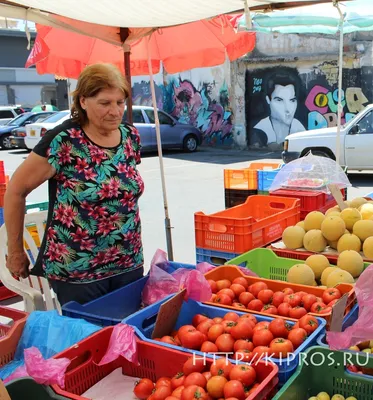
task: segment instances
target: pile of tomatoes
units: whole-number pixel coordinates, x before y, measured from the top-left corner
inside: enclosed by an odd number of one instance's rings
[[[273,291],[269,289],[266,283],[261,281],[249,285],[247,281],[244,277],[238,277],[232,281],[225,279],[216,281],[212,280],[208,280],[213,293],[211,301],[217,304],[274,315],[278,315],[295,319],[299,319],[309,312],[317,314],[325,314],[330,313],[334,304],[341,298],[341,294],[339,290],[335,288],[331,288],[324,290],[321,298],[303,291],[296,292],[291,288],[286,288],[281,291]]]
[[[134,391],[135,396],[141,400],[191,400],[195,399],[206,400],[218,399],[235,400],[244,400],[258,388],[259,384],[256,380],[257,378],[255,367],[249,365],[237,364],[233,364],[225,358],[220,358],[213,361],[209,368],[205,360],[191,357],[184,364],[182,370],[172,378],[164,377],[160,378],[155,384],[149,379],[141,379],[136,385]]]
[[[270,321],[264,321],[258,322],[255,316],[248,313],[241,316],[233,312],[228,312],[224,316],[211,319],[204,315],[198,314],[193,317],[192,325],[184,325],[170,335],[154,340],[206,353],[215,353],[222,352],[230,354],[229,358],[244,362],[254,362],[265,356],[271,356],[275,358],[285,358],[302,344],[318,327],[318,320],[309,314],[304,316],[294,325],[288,324],[284,318],[276,318]]]

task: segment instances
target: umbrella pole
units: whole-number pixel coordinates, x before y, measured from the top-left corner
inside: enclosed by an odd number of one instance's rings
[[[125,76],[128,82],[129,86],[129,92],[127,100],[127,113],[126,117],[127,121],[131,124],[133,123],[132,100],[132,88],[131,79],[130,58],[130,53],[125,51],[124,52],[124,64]],[[129,35],[129,29],[127,28],[120,28],[120,37],[123,44],[124,44]]]
[[[152,68],[150,46],[151,35],[148,40],[148,64],[150,80],[150,84],[155,121],[155,126],[160,168],[162,188],[164,204],[165,220],[166,241],[167,245],[167,249],[168,257],[169,261],[173,261],[173,250],[171,228],[172,230],[171,221],[169,215],[167,196],[165,177],[164,167],[163,160],[163,155],[161,142],[160,127],[157,106],[157,102],[154,82],[154,78]]]

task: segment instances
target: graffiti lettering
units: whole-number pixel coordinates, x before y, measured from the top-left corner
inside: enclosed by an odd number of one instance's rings
[[[253,93],[257,93],[261,92],[262,88],[263,79],[255,78],[253,80],[254,83],[253,88]]]

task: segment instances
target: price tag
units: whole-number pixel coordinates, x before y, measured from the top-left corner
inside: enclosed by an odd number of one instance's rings
[[[346,306],[348,298],[348,294],[346,292],[333,307],[332,310],[329,330],[332,331],[337,332],[341,332],[342,328],[343,321],[345,313]]]
[[[341,192],[337,185],[331,184],[327,186],[336,201],[338,205],[341,210],[343,210],[348,207],[347,206],[344,202],[344,200]]]
[[[169,335],[173,329],[177,321],[184,299],[186,292],[186,288],[161,305],[158,313],[156,321],[154,331],[153,329],[152,339],[156,338],[160,338],[164,336]]]

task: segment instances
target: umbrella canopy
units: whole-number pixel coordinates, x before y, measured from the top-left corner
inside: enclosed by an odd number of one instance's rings
[[[56,106],[48,104],[44,105],[40,105],[33,107],[32,112],[49,111],[58,111],[58,108]]]
[[[149,75],[148,52],[151,53],[153,73],[160,72],[161,61],[165,69],[169,74],[185,71],[193,68],[215,66],[224,63],[226,56],[232,61],[252,51],[255,46],[255,33],[249,32],[236,33],[227,16],[221,16],[208,20],[204,20],[168,28],[159,29],[152,34],[149,42],[148,38],[144,38],[131,42],[131,75]],[[98,39],[68,31],[41,25],[37,25],[37,37],[33,49],[28,58],[26,66],[35,65],[39,74],[52,73],[71,78],[77,78],[85,66],[99,62],[109,62],[115,64],[124,71],[122,47],[110,44]],[[69,43],[68,47],[64,43]]]

